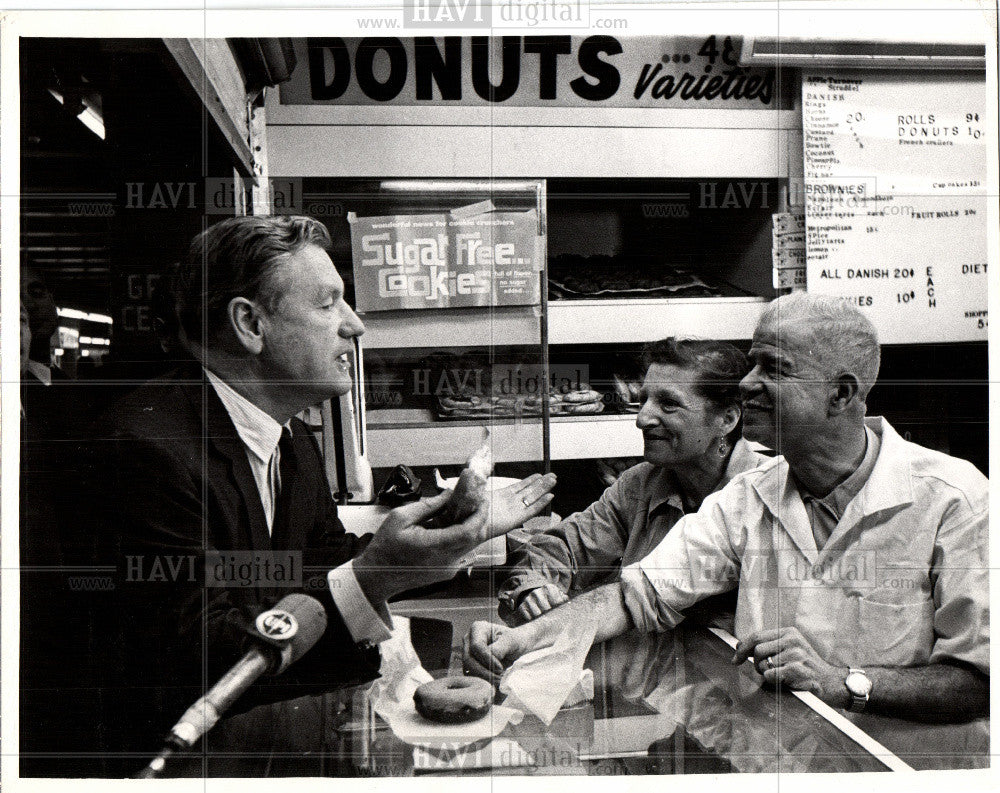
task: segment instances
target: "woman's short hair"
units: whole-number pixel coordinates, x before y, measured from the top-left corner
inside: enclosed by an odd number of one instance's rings
[[[261,302],[267,311],[274,311],[280,296],[273,274],[276,268],[289,256],[310,244],[329,250],[331,243],[330,234],[322,223],[306,216],[247,216],[229,218],[213,225],[194,237],[185,260],[176,269],[171,288],[180,325],[189,340],[202,343],[212,340],[226,324],[228,303],[236,296]]]
[[[696,375],[693,381],[695,393],[707,401],[719,412],[732,407],[740,408],[740,399],[739,383],[751,369],[747,357],[733,345],[722,341],[670,337],[647,344],[643,351],[644,364],[646,368],[653,364],[670,365],[691,371]],[[728,436],[731,442],[738,440],[742,433],[742,410],[741,419]]]

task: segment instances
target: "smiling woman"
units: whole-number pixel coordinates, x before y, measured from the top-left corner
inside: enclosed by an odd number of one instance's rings
[[[644,353],[648,367],[640,395],[642,405],[635,422],[644,439],[644,462],[627,470],[594,504],[535,537],[508,559],[513,571],[500,590],[501,614],[515,622],[533,619],[579,591],[616,579],[622,566],[643,558],[685,513],[697,510],[706,495],[721,488],[736,475],[757,466],[764,458],[751,450],[741,438],[739,383],[749,368],[745,355],[726,342],[669,338],[648,345]]]
[[[699,470],[717,478],[734,442],[740,438],[741,415],[738,385],[747,368],[746,358],[731,345],[721,342],[668,339],[647,346],[645,357],[649,365],[640,396],[641,408],[635,424],[643,431],[645,460],[656,465],[677,470],[681,477]]]

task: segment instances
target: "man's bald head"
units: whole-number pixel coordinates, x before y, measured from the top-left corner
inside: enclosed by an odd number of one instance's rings
[[[868,318],[845,298],[799,292],[783,296],[771,302],[762,314],[757,328],[769,328],[780,336],[781,330],[794,328],[808,336],[812,343],[809,353],[815,366],[832,379],[845,372],[853,373],[858,379],[858,395],[863,402],[876,380],[880,364],[880,346],[876,329]]]

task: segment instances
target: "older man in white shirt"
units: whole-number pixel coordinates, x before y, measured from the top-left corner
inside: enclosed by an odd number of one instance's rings
[[[865,398],[878,372],[879,346],[872,323],[845,301],[802,293],[777,299],[765,312],[755,332],[749,357],[755,366],[742,382],[745,438],[774,447],[782,456],[732,480],[723,490],[708,497],[696,514],[684,517],[647,557],[622,571],[622,583],[596,589],[515,630],[478,622],[466,640],[466,664],[483,676],[582,623],[596,622],[598,642],[635,626],[650,631],[668,630],[682,620],[681,611],[705,596],[739,587],[735,628],[739,641],[734,663],[751,657],[765,680],[812,692],[833,706],[923,720],[946,721],[984,715],[988,709],[989,669],[988,624],[988,481],[970,464],[903,440],[882,418],[865,419]]]

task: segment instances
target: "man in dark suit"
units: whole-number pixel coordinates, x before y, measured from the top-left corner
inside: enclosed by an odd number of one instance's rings
[[[94,497],[102,507],[100,554],[118,573],[114,604],[99,609],[99,638],[108,657],[103,664],[104,746],[124,760],[107,773],[134,773],[158,749],[170,725],[247,650],[253,618],[289,592],[301,590],[323,601],[330,625],[316,646],[281,676],[257,682],[236,706],[244,715],[224,720],[208,738],[194,773],[235,775],[273,772],[276,753],[296,750],[295,735],[322,739],[315,703],[289,708],[288,700],[374,679],[379,669],[378,642],[388,637],[391,623],[384,603],[395,594],[452,576],[472,548],[540,511],[550,501],[554,477],[533,477],[466,521],[439,531],[417,525],[444,504],[447,494],[392,511],[375,536],[353,537],[340,524],[313,437],[295,414],[352,387],[347,355],[365,327],[344,300],[342,281],[325,250],[331,242],[323,225],[304,217],[249,217],[224,220],[195,238],[174,290],[183,344],[195,360],[165,377],[149,382],[118,404],[100,424],[91,468],[100,481]],[[310,707],[318,722],[306,726]]]
[[[74,516],[73,484],[78,471],[74,455],[76,434],[80,426],[73,384],[60,370],[29,359],[33,344],[30,313],[23,298],[21,303],[20,472],[19,482],[20,606],[19,721],[20,772],[22,776],[81,776],[93,768],[78,752],[90,744],[90,731],[80,728],[86,716],[93,714],[97,700],[88,684],[85,668],[89,665],[87,621],[80,616],[85,613],[86,595],[69,591],[68,580],[76,574],[75,566],[90,563],[92,551]]]

